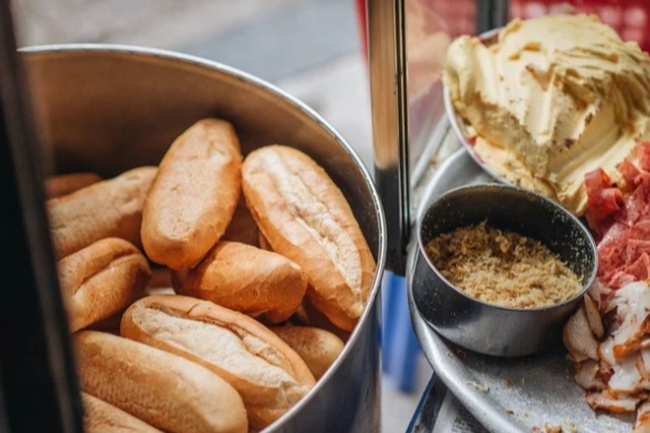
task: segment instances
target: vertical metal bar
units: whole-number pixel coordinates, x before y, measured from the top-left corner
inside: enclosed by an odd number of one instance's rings
[[[510,5],[510,0],[476,0],[477,14],[477,33],[482,33],[495,28],[501,27],[506,25],[509,19]]]
[[[24,81],[25,77],[16,48],[9,2],[3,1],[0,5],[0,240],[0,256],[2,283],[0,290],[0,387],[8,431],[16,433],[53,432],[82,433],[80,400],[67,323],[58,286],[56,270],[44,203],[45,199],[41,161],[32,115]]]
[[[411,224],[409,188],[408,129],[405,23],[404,0],[366,0],[368,23],[367,21],[372,112],[375,170],[375,180],[384,208],[387,224],[387,268],[396,273],[405,275],[406,248],[410,238]]]

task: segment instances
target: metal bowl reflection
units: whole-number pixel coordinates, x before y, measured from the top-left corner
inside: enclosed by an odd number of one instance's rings
[[[412,280],[414,301],[421,315],[439,334],[460,346],[479,353],[498,356],[524,356],[542,351],[553,341],[558,341],[562,325],[594,281],[597,268],[597,253],[595,244],[589,232],[577,218],[555,203],[535,193],[507,185],[490,184],[461,187],[448,192],[430,206],[419,221],[417,230],[418,242]],[[479,223],[485,220],[493,227],[510,230],[540,241],[559,257],[574,272],[581,278],[582,287],[580,291],[564,302],[545,307],[524,309],[510,308],[484,302],[471,297],[445,279],[432,263],[425,251],[425,246],[436,236],[467,225]]]

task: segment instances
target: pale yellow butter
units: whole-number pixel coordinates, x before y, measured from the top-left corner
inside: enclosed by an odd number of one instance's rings
[[[527,21],[515,20],[501,30],[496,43],[487,47],[477,39],[466,36],[456,39],[449,48],[445,65],[444,78],[456,110],[473,127],[477,135],[477,152],[496,173],[516,183],[553,198],[578,215],[584,212],[586,205],[584,174],[601,166],[615,180],[618,176],[616,167],[625,157],[633,157],[636,141],[650,137],[650,57],[634,43],[624,43],[614,30],[599,22],[595,16],[575,15],[552,15]]]

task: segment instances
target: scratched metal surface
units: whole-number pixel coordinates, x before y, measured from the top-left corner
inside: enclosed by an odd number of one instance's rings
[[[557,345],[544,354],[511,359],[486,356],[462,350],[438,335],[420,315],[412,297],[412,285],[409,279],[408,286],[409,304],[413,325],[426,357],[445,384],[481,423],[492,433],[514,433],[545,432],[546,427],[562,427],[562,433],[633,432],[633,415],[617,416],[593,412],[585,402],[584,391],[574,382],[572,372],[559,336]],[[460,149],[442,164],[426,188],[417,213],[419,217],[428,204],[450,189],[467,184],[493,182],[492,178],[482,170],[464,150]],[[409,262],[411,267],[417,248],[411,248]]]

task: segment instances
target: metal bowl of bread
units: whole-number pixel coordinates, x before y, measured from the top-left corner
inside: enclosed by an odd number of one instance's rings
[[[221,64],[167,51],[110,45],[62,45],[22,49],[52,168],[47,181],[48,211],[61,288],[74,338],[87,427],[108,419],[148,426],[151,431],[287,431],[376,431],[380,423],[379,312],[377,298],[386,255],[384,215],[370,176],[352,148],[314,111],[278,89],[250,75]]]

